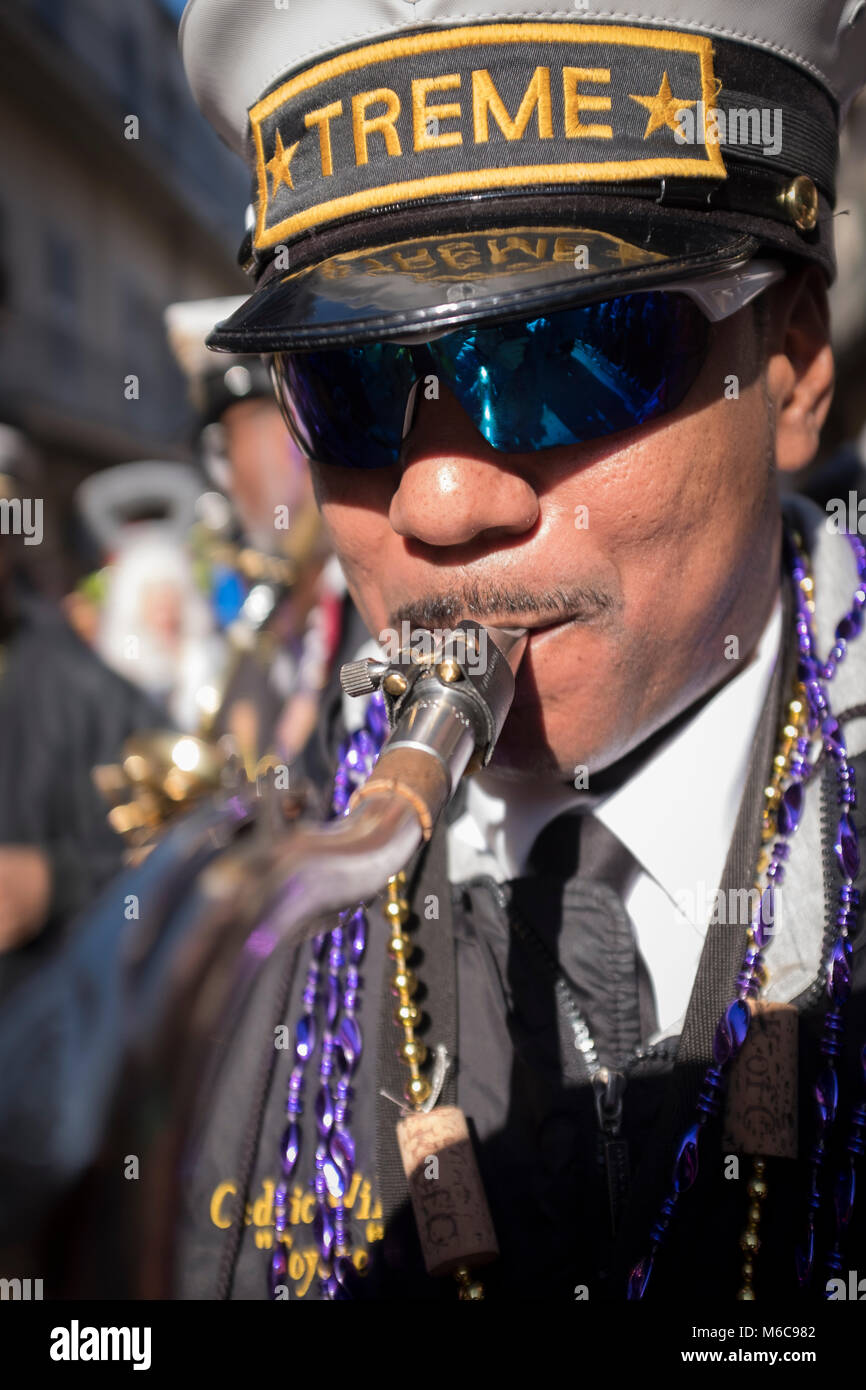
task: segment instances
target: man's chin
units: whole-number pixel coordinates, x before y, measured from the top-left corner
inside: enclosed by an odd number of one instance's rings
[[[526,686],[522,691],[518,672],[518,690],[493,754],[490,767],[503,777],[573,783],[578,771],[585,776],[603,773],[629,755],[654,733],[639,723],[625,728],[622,722],[607,722],[606,716],[617,708],[617,696],[610,693],[606,702],[590,702],[589,710],[576,698],[558,694],[558,699]]]
[[[575,672],[574,680],[530,649],[517,673],[515,696],[490,765],[504,776],[573,782],[576,766],[592,762],[597,767],[620,756],[619,745],[611,747],[607,760],[594,744],[598,736],[614,732],[597,728],[597,710],[592,729],[581,727],[580,706],[585,702],[577,697],[577,671],[584,668],[573,662],[566,670]],[[578,736],[589,736],[589,746]],[[551,634],[551,641],[563,640]]]
[[[573,780],[574,767],[562,765],[547,740],[543,725],[540,706],[528,704],[513,710],[506,721],[489,765],[499,776],[516,779],[540,779],[549,778],[553,781]]]

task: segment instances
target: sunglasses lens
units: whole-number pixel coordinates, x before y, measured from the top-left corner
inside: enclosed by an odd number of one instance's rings
[[[706,356],[709,324],[697,306],[685,296],[660,292],[620,297],[531,320],[460,332],[433,342],[429,349],[447,384],[492,447],[512,452],[532,451],[596,439],[655,419],[680,404],[697,377]]]
[[[335,351],[275,356],[280,398],[295,437],[308,456],[320,463],[362,469],[392,466],[399,456],[407,398],[416,374],[407,350],[387,343],[377,343]]]
[[[457,399],[484,438],[497,450],[521,453],[593,440],[654,420],[682,403],[706,359],[710,327],[700,309],[686,296],[666,291],[619,297],[525,321],[459,329],[416,350],[390,343],[373,343],[335,351],[275,356],[281,400],[296,438],[310,457],[321,463],[364,469],[392,466],[398,461],[408,396],[414,381],[425,374],[419,351]]]

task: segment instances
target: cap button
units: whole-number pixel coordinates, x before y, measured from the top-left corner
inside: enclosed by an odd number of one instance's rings
[[[798,229],[805,232],[813,230],[818,220],[818,191],[812,179],[805,175],[799,175],[793,179],[779,196],[780,201],[791,221]]]

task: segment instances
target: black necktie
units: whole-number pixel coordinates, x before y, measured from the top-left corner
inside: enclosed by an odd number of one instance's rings
[[[616,1065],[626,1053],[647,1040],[658,1028],[653,990],[624,901],[640,869],[637,862],[625,846],[598,818],[587,812],[566,812],[553,819],[538,835],[529,856],[527,874],[559,885],[561,919],[556,940],[550,940],[549,925],[536,922],[577,993],[600,1045],[604,1046],[607,1062]]]
[[[618,838],[592,813],[571,811],[561,814],[543,828],[534,842],[529,858],[530,871],[568,879],[575,877],[610,884],[622,899],[626,896],[639,870],[637,862]]]
[[[652,988],[623,899],[640,867],[618,838],[588,812],[559,815],[540,832],[530,853],[526,875],[511,884],[511,922],[524,950],[513,956],[511,973],[515,1002],[523,1002],[522,1017],[531,1020],[535,988],[524,972],[531,970],[532,956],[526,953],[526,923],[559,976],[554,991],[557,1022],[559,1093],[555,1084],[545,1093],[541,1084],[548,1032],[528,1033],[525,1055],[539,1058],[535,1070],[539,1112],[537,1119],[540,1150],[553,1170],[574,1157],[574,1125],[577,1119],[582,1133],[597,1128],[598,1158],[604,1157],[612,1232],[616,1230],[628,1189],[630,1162],[622,1108],[623,1089],[636,1052],[658,1028]],[[609,1110],[600,1109],[606,1098]]]

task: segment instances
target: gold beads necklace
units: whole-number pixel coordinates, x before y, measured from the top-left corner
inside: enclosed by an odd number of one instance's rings
[[[393,1019],[402,1032],[399,1054],[408,1067],[409,1078],[404,1091],[405,1102],[415,1112],[421,1112],[433,1094],[432,1082],[421,1072],[428,1059],[428,1048],[415,1034],[423,1018],[414,998],[419,984],[416,974],[408,966],[414,950],[413,942],[407,933],[409,927],[410,907],[405,895],[406,885],[405,873],[401,871],[388,879],[383,911],[390,928],[388,952],[395,965],[390,987],[397,1001]],[[484,1299],[484,1287],[466,1264],[462,1264],[452,1273],[458,1285],[459,1301],[480,1301]]]
[[[427,1059],[427,1048],[414,1034],[422,1016],[413,998],[418,988],[417,976],[408,966],[414,947],[410,937],[406,934],[410,911],[405,895],[406,879],[402,871],[388,879],[384,913],[391,929],[388,951],[394,963],[394,972],[391,983],[392,990],[398,1001],[394,1015],[395,1023],[402,1029],[403,1037],[399,1050],[400,1055],[408,1067],[410,1075],[404,1094],[406,1102],[413,1108],[420,1109],[432,1094],[431,1083],[420,1071]]]

